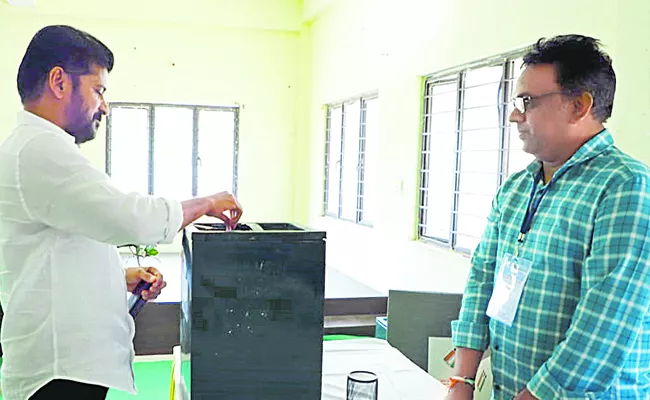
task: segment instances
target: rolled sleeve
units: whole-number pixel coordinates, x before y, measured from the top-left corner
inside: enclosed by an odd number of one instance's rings
[[[164,230],[163,235],[164,236],[160,243],[171,243],[174,239],[181,228],[184,216],[181,203],[179,201],[171,199],[164,199],[167,206],[168,216]]]
[[[546,365],[543,365],[527,385],[527,389],[538,399],[554,399],[577,400],[597,398],[594,393],[576,392],[572,392],[565,390],[562,386],[562,382],[554,378]]]
[[[452,342],[454,347],[459,347],[468,348],[480,351],[486,350],[489,340],[489,328],[487,324],[462,321],[452,321]]]

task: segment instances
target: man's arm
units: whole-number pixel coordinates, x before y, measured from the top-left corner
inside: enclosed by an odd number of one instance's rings
[[[486,314],[487,307],[492,291],[494,272],[498,247],[499,225],[498,194],[493,201],[487,225],[480,243],[472,256],[471,268],[464,294],[458,320],[452,322],[452,342],[457,349],[454,374],[460,376],[475,377],[484,351],[488,347],[489,339],[488,318]],[[455,385],[453,390],[468,390],[461,385]]]
[[[564,340],[556,347],[552,356],[545,362],[527,385],[527,389],[537,398],[583,399],[587,396],[597,398],[609,388],[620,372],[633,346],[638,346],[637,338],[650,305],[650,191],[648,177],[637,175],[608,190],[597,210],[590,254],[583,264],[581,280],[581,297]]]
[[[474,379],[477,373],[479,365],[482,359],[483,351],[476,350],[468,348],[458,347],[457,346],[454,370],[454,376],[468,377]],[[459,399],[473,399],[474,388],[463,383],[453,385],[446,400]]]
[[[152,244],[162,242],[171,242],[179,230],[203,215],[212,215],[230,223],[236,223],[241,215],[241,209],[232,196],[222,193],[204,198],[188,200],[182,204],[177,201],[132,193],[126,194],[117,189],[103,171],[95,169],[76,147],[53,135],[40,135],[25,146],[19,156],[19,167],[18,182],[23,200],[23,206],[30,218],[66,232],[82,235],[98,241],[119,245],[126,243]],[[232,221],[224,212],[231,211]]]

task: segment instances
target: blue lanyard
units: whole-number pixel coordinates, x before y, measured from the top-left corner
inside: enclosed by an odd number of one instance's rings
[[[541,168],[534,181],[525,215],[516,244],[514,256],[518,257],[519,248],[524,241],[525,236],[531,229],[533,218],[540,204],[542,199],[549,189],[552,181],[548,183],[546,187],[540,192],[539,196],[535,197],[538,182],[544,178],[543,170]]]

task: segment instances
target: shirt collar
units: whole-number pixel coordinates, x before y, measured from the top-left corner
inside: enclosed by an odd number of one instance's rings
[[[24,110],[19,112],[17,118],[18,122],[18,126],[35,126],[43,129],[50,132],[61,135],[65,139],[75,144],[75,138],[60,127],[50,121],[28,111]]]
[[[606,129],[603,130],[591,138],[586,142],[571,156],[567,162],[562,165],[554,175],[553,179],[562,175],[566,170],[572,166],[580,164],[593,158],[613,146],[614,142],[613,135]],[[526,168],[529,174],[531,174],[535,179],[542,165],[539,160],[535,160]]]

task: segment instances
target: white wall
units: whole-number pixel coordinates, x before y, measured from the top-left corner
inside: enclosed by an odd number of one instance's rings
[[[405,0],[398,2],[383,0],[348,0],[335,2],[316,18],[310,27],[312,43],[310,137],[299,144],[305,153],[300,160],[310,166],[298,177],[308,191],[297,194],[296,202],[298,218],[309,225],[328,229],[328,258],[344,271],[382,290],[404,287],[462,291],[470,264],[467,258],[433,245],[414,241],[416,234],[422,76],[450,67],[532,44],[540,37],[568,33],[582,33],[600,38],[613,59],[618,78],[618,88],[613,117],[609,126],[621,147],[644,161],[650,161],[648,138],[650,121],[650,1],[630,0],[617,2],[580,0],[576,1],[550,0],[543,3],[510,3],[493,0],[458,0],[450,1]],[[374,228],[366,228],[320,216],[322,211],[325,128],[324,104],[378,89],[380,102],[379,184],[376,188],[379,203]]]

